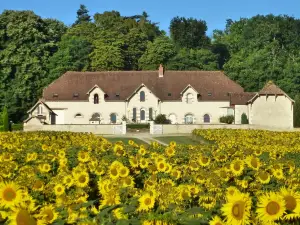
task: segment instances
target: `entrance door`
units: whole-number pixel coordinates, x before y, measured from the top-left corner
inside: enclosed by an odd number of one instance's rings
[[[56,115],[54,113],[50,113],[51,123],[52,125],[56,124]]]
[[[145,122],[145,110],[143,109],[141,109],[140,114],[140,118],[141,122]]]

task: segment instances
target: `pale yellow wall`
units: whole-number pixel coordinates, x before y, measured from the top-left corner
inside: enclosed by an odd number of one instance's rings
[[[291,128],[293,127],[293,106],[291,100],[285,96],[277,96],[275,99],[275,96],[268,96],[266,99],[266,96],[258,96],[251,105],[249,103],[250,123],[254,125],[258,125],[274,127]]]
[[[241,124],[241,116],[244,112],[247,115],[248,121],[249,119],[248,106],[246,105],[235,105],[235,124]]]
[[[155,111],[157,116],[160,112],[159,109],[158,99],[147,87],[143,87],[136,92],[128,102],[127,105],[127,119],[128,117],[129,121],[132,121],[133,115],[133,108],[137,108],[137,122],[140,122],[140,111],[141,109],[145,109],[145,117],[147,122],[149,119],[149,108],[153,108],[153,119],[155,119]],[[143,91],[145,92],[145,102],[141,102],[140,99],[140,92]]]
[[[49,114],[50,112],[47,107],[46,108],[43,104],[39,103],[33,110],[30,115],[33,116],[38,116],[38,113],[37,111],[38,107],[42,107],[42,114],[39,114],[40,115],[46,116],[46,120],[45,121],[46,123],[50,123],[50,116]]]

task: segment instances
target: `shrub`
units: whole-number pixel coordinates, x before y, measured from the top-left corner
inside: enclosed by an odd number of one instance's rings
[[[12,124],[12,130],[15,131],[22,131],[23,129],[23,124]]]
[[[165,114],[160,114],[158,115],[157,115],[154,121],[156,124],[170,124],[171,123],[170,120],[167,119]]]
[[[294,112],[294,127],[300,127],[300,94],[297,94],[295,98],[294,109],[293,114]]]
[[[234,121],[234,116],[232,115],[226,115],[228,116],[223,116],[219,118],[219,121],[222,123],[232,124]]]
[[[9,131],[9,122],[7,109],[5,106],[2,113],[3,125],[3,131]]]
[[[150,128],[150,124],[148,123],[146,124],[127,124],[127,128],[132,129],[143,129],[144,128],[149,129]]]
[[[241,124],[249,124],[249,122],[246,114],[244,112],[241,116]]]

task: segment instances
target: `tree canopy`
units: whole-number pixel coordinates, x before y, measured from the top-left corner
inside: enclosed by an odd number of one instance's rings
[[[259,91],[268,80],[272,80],[288,94],[293,98],[300,92],[300,20],[291,16],[259,15],[249,18],[242,18],[236,21],[229,19],[225,23],[225,30],[215,30],[211,38],[207,34],[207,25],[204,20],[192,18],[174,17],[170,22],[169,37],[165,31],[159,29],[158,23],[151,21],[149,15],[145,12],[129,16],[123,16],[119,11],[110,11],[100,12],[90,15],[86,6],[81,5],[76,13],[77,17],[72,26],[67,26],[63,23],[54,19],[43,19],[31,11],[22,11],[4,10],[0,16],[0,108],[6,106],[11,119],[16,123],[26,118],[26,111],[41,97],[42,89],[67,71],[148,70],[157,70],[159,65],[163,64],[168,70],[224,70],[229,77],[243,86],[246,91]]]

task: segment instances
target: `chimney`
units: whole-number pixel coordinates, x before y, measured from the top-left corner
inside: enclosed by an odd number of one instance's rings
[[[163,77],[164,73],[164,69],[162,65],[163,64],[160,64],[159,71],[159,77]]]

